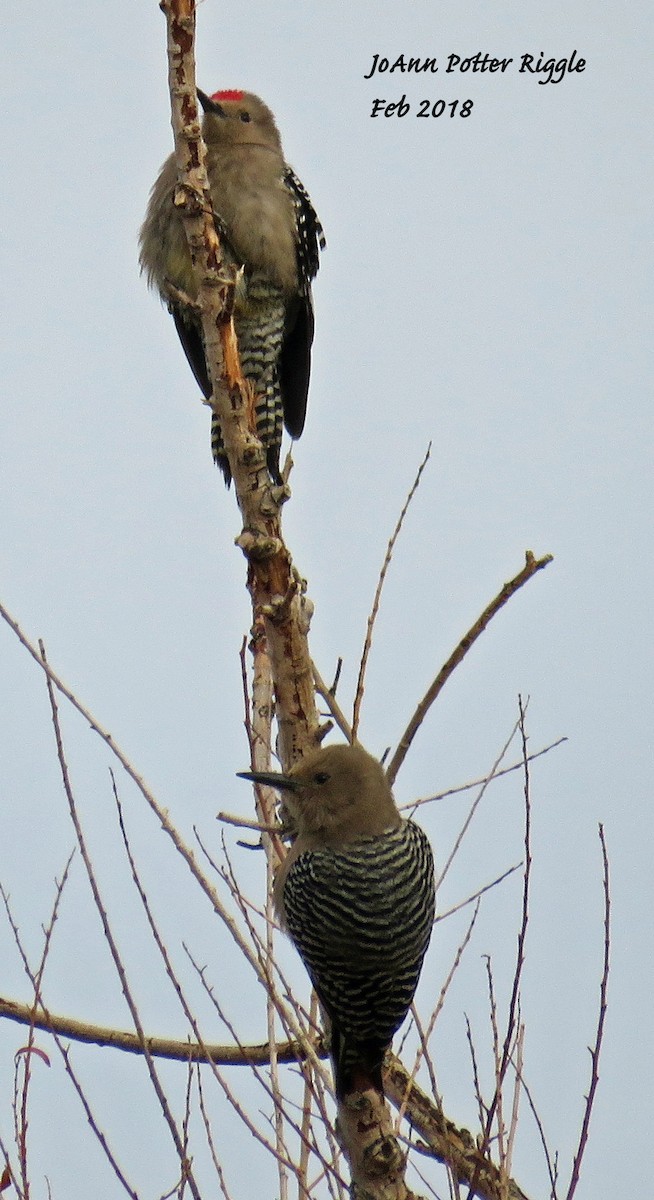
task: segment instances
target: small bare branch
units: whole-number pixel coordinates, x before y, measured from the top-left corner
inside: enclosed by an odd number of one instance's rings
[[[437,793],[398,805],[400,811],[411,810],[411,814],[424,805],[442,800],[491,782],[491,776],[485,776],[464,784],[452,787]],[[528,762],[532,762],[568,741],[567,736],[562,736],[555,741],[528,756]],[[496,780],[513,772],[524,769],[524,764],[522,758],[509,766],[495,771],[492,780]]]
[[[414,1005],[411,1006],[420,1032],[420,1043],[410,1075],[407,1093],[399,1110],[396,1125],[397,1130],[403,1119],[410,1096],[410,1091],[414,1084],[421,1061],[427,1054],[428,1043],[439,1015],[442,1010],[447,993],[471,938],[478,915],[481,902],[478,900],[471,920],[462,940],[457,949],[454,960],[443,984],[436,1004],[429,1020],[426,1030],[422,1030]]]
[[[556,1156],[551,1156],[542,1121],[536,1107],[531,1091],[526,1082],[522,1066],[512,1059],[512,1064],[515,1070],[522,1090],[525,1094],[540,1137],[548,1172],[551,1190],[549,1200],[557,1200],[557,1178],[558,1172]]]
[[[495,1081],[495,1091],[494,1096],[497,1144],[500,1170],[503,1173],[505,1161],[505,1147],[506,1131],[503,1112],[503,1087],[504,1077],[502,1073],[502,1059],[500,1051],[498,1020],[491,957],[485,954],[489,1004],[489,1010],[492,1035],[492,1046]],[[490,1145],[490,1136],[487,1141]]]
[[[497,1111],[498,1117],[498,1127],[502,1129],[501,1116],[502,1089],[513,1046],[519,1002],[520,985],[525,958],[525,950],[529,916],[529,905],[531,870],[531,811],[529,767],[525,721],[526,706],[519,695],[519,714],[518,725],[520,730],[524,770],[524,794],[525,816],[524,846],[525,850],[523,881],[522,916],[518,939],[516,961],[505,1034],[501,1057],[496,1072],[496,1085],[494,1095],[489,1108],[481,1144],[482,1152],[488,1148],[494,1119]],[[472,1200],[476,1181],[473,1176],[467,1200]]]
[[[71,1017],[54,1014],[41,1006],[36,1012],[32,1004],[23,1004],[0,996],[0,1017],[28,1026],[33,1022],[34,1027],[72,1041],[112,1048],[132,1054],[143,1054],[142,1046],[138,1036],[131,1032],[118,1030],[81,1021]],[[270,1062],[270,1049],[267,1043],[243,1046],[207,1043],[202,1047],[197,1043],[181,1039],[156,1037],[147,1034],[147,1044],[153,1057],[177,1061],[215,1062],[219,1065],[264,1065]],[[299,1062],[307,1056],[306,1048],[295,1042],[288,1041],[276,1044],[278,1061]],[[327,1052],[320,1039],[316,1038],[313,1043],[312,1053],[322,1058],[327,1057]]]
[[[212,1161],[219,1183],[223,1200],[232,1200],[226,1184],[223,1168],[217,1153],[214,1142],[212,1124],[205,1106],[201,1072],[198,1065],[196,1065],[196,1078],[198,1097],[198,1104],[201,1118],[204,1126],[206,1138]]]
[[[389,541],[379,577],[370,614],[368,618],[353,708],[352,729],[352,741],[357,738],[361,706],[364,692],[366,668],[371,646],[374,627],[378,613],[384,583],[396,543],[412,500],[419,486],[422,474],[430,457],[431,441],[426,452],[404,504],[392,535]]]
[[[325,702],[331,715],[348,742],[352,742],[353,738],[352,729],[348,720],[337,702],[335,692],[335,683],[329,688],[313,662],[314,683],[316,692]],[[339,659],[339,664],[343,661]]]
[[[574,1160],[570,1182],[565,1200],[572,1200],[579,1181],[581,1167],[587,1143],[590,1123],[596,1091],[599,1080],[599,1065],[607,1006],[607,997],[610,968],[610,945],[611,941],[610,928],[611,909],[609,863],[603,824],[599,824],[599,835],[603,865],[604,919],[604,951],[602,976],[600,986],[600,999],[597,1029],[594,1045],[590,1048],[591,1060],[591,1079],[586,1101],[579,1141]]]
[[[284,832],[284,828],[280,823],[268,825],[255,820],[248,819],[221,811],[216,814],[216,819],[231,826],[253,830],[270,834],[282,835]]]
[[[453,847],[438,878],[437,887],[440,888],[457,854],[478,807],[488,787],[495,777],[498,768],[508,750],[519,727],[519,719],[514,725],[510,734],[473,802],[458,834]]]
[[[500,1169],[487,1156],[482,1154],[473,1135],[467,1130],[452,1123],[415,1082],[410,1093],[406,1116],[413,1127],[426,1144],[425,1148],[434,1158],[450,1167],[455,1177],[467,1185],[475,1178],[476,1196],[483,1200],[502,1200]],[[392,1055],[388,1058],[384,1075],[385,1087],[389,1098],[396,1107],[402,1103],[409,1080],[409,1074],[396,1057]],[[508,1185],[508,1200],[527,1200],[526,1195],[514,1180],[509,1180]]]
[[[305,1077],[304,1081],[301,1125],[302,1135],[300,1141],[300,1151],[297,1176],[298,1188],[298,1200],[307,1200],[309,1195],[308,1184],[308,1172],[311,1142],[310,1138],[312,1121],[313,1090],[310,1079]],[[310,1017],[316,1025],[319,1018],[317,996],[312,989]]]
[[[466,1013],[465,1017],[466,1025],[466,1034],[471,1062],[474,1091],[478,1109],[480,1127],[484,1128],[486,1118],[488,1111],[488,1106],[484,1103],[476,1051],[470,1020]]]
[[[389,780],[393,783],[415,736],[429,710],[447,681],[491,620],[517,591],[539,571],[548,565],[554,559],[551,554],[537,560],[531,551],[526,551],[525,566],[515,577],[506,583],[461,640],[432,683],[416,708],[400,740],[387,769]]]
[[[41,1016],[33,1006],[20,1006],[23,1010],[21,1024],[28,1024],[31,1030],[37,1028],[44,1029],[54,1034],[55,1042],[63,1060],[65,1069],[83,1107],[89,1126],[100,1145],[105,1156],[121,1186],[131,1200],[138,1200],[137,1194],[129,1184],[112,1151],[105,1135],[99,1126],[91,1109],[85,1092],[73,1068],[68,1051],[55,1030],[51,1029],[42,1022]],[[41,991],[37,984],[37,979],[30,966],[9,903],[9,898],[0,886],[8,918],[25,971],[36,995]],[[49,927],[52,928],[70,863],[70,858],[62,882],[57,884],[57,895]],[[0,1015],[13,1015],[3,1013],[2,1006],[8,1002],[0,1000]],[[9,1161],[4,1145],[0,1142],[7,1161]],[[43,1003],[40,993],[38,997],[39,1007]],[[21,1200],[28,1200],[24,1195]]]
[[[179,1162],[183,1167],[194,1200],[201,1200],[199,1189],[193,1174],[191,1165],[185,1157],[182,1138],[155,1067],[117,943],[113,935],[81,825],[71,784],[64,749],[54,686],[49,674],[46,680],[58,758],[64,790],[68,801],[69,811],[96,908],[101,921],[105,938],[141,1045],[151,1082],[170,1133]],[[40,646],[41,656],[45,664],[45,650],[41,641]]]
[[[340,656],[337,661],[334,677],[329,689],[332,696],[335,698],[343,664],[343,660]]]
[[[435,924],[448,918],[470,904],[476,901],[487,892],[500,884],[506,879],[520,869],[521,864],[517,864],[509,868],[493,881],[483,886],[466,899],[460,902],[451,908],[437,915],[435,919]]]
[[[514,1090],[510,1125],[508,1135],[506,1153],[506,1170],[509,1175],[512,1165],[513,1151],[518,1124],[520,1095],[522,1087],[522,1077],[525,1031],[525,1025],[521,1022],[518,1027],[516,1037],[515,1052],[511,1059],[512,1064],[515,1070]]]

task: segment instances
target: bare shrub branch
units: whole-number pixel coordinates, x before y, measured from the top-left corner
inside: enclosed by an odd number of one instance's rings
[[[549,554],[540,559],[536,559],[531,551],[527,551],[525,557],[525,566],[515,577],[506,583],[461,640],[432,683],[416,708],[402,736],[387,768],[387,774],[391,783],[394,781],[415,736],[429,710],[453,672],[492,619],[516,592],[530,579],[553,560],[553,556]]]
[[[502,1091],[513,1048],[519,1004],[519,990],[525,958],[525,949],[529,917],[529,902],[532,859],[531,854],[531,810],[529,768],[525,722],[525,706],[520,696],[518,727],[520,731],[524,770],[524,797],[525,815],[523,888],[521,925],[518,936],[516,961],[503,1046],[499,1062],[496,1055],[496,1086],[488,1111],[481,1141],[482,1154],[488,1149],[494,1120],[497,1114],[499,1145],[503,1147]],[[475,1193],[476,1177],[472,1178],[467,1200],[471,1200]]]
[[[603,824],[599,824],[599,834],[603,866],[604,920],[604,943],[603,966],[600,988],[600,997],[598,1021],[594,1046],[590,1048],[591,1060],[591,1079],[586,1101],[579,1141],[574,1160],[570,1182],[565,1200],[572,1200],[578,1184],[582,1162],[587,1144],[591,1117],[597,1087],[599,1080],[599,1061],[601,1052],[607,1006],[607,997],[610,968],[610,948],[611,942],[610,927],[611,909],[609,863]]]
[[[401,812],[409,810],[411,814],[424,805],[439,801],[454,795],[473,789],[524,768],[523,759],[509,766],[494,771],[492,776],[488,775],[464,784],[458,785],[422,798],[406,802],[398,806]],[[529,754],[528,759],[530,763],[560,746],[569,740],[565,735],[537,751]]]
[[[470,826],[476,811],[488,787],[495,777],[497,770],[508,750],[514,738],[519,727],[519,718],[514,725],[509,736],[484,781],[468,812],[452,849],[438,877],[437,886],[440,888],[459,850],[463,840]]]
[[[366,669],[372,642],[372,637],[387,572],[391,562],[395,546],[411,503],[420,483],[422,475],[430,456],[432,446],[430,442],[404,504],[392,535],[388,543],[384,560],[380,572],[371,610],[368,619],[365,639],[361,657],[359,672],[353,707],[352,728],[352,741],[357,738],[361,706],[364,694]]]
[[[449,1167],[457,1179],[466,1184],[475,1179],[476,1195],[484,1200],[502,1200],[500,1171],[493,1162],[479,1150],[476,1140],[468,1130],[457,1126],[441,1112],[415,1082],[412,1087],[407,1107],[407,1119],[426,1144],[422,1150]],[[401,1105],[409,1083],[409,1074],[396,1057],[391,1055],[387,1061],[384,1079],[389,1097],[396,1106]],[[514,1180],[508,1183],[508,1200],[527,1200],[526,1195]]]
[[[104,936],[109,948],[125,999],[131,1014],[153,1088],[175,1147],[179,1162],[194,1199],[201,1200],[201,1196],[191,1165],[185,1153],[183,1141],[155,1066],[118,946],[113,934],[83,833],[71,784],[64,749],[54,686],[49,674],[46,680],[61,776],[78,845],[88,878],[94,902],[102,924]],[[45,650],[41,641],[40,646],[41,656],[45,664]]]
[[[48,1023],[44,1023],[40,1013],[36,1013],[34,1007],[24,1006],[25,1010],[23,1024],[29,1024],[31,1029],[40,1028],[52,1033],[66,1071],[82,1105],[87,1121],[118,1181],[131,1200],[138,1200],[138,1196],[128,1182],[126,1177],[109,1145],[107,1137],[100,1128],[89,1103],[86,1093],[73,1068],[68,1050],[55,1030],[51,1029]],[[13,917],[8,898],[3,888],[0,886],[7,916],[25,972],[32,985],[40,1007],[43,1002],[37,982],[37,976],[31,968],[23,946],[18,927]],[[49,939],[48,930],[52,931],[68,869],[70,859],[61,882],[56,884],[57,891],[53,912],[46,935]],[[9,1155],[4,1144],[0,1143],[8,1165]],[[21,1200],[27,1200],[25,1194],[21,1192]],[[18,1185],[14,1175],[13,1179],[18,1191]],[[32,1015],[31,1020],[29,1016],[30,1010]]]

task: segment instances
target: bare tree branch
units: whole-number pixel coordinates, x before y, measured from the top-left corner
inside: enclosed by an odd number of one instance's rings
[[[106,1136],[100,1127],[91,1108],[85,1091],[72,1065],[69,1053],[58,1034],[53,1030],[54,1039],[68,1075],[83,1107],[88,1124],[99,1143],[106,1158],[123,1189],[131,1200],[138,1200],[137,1194],[128,1182],[110,1146]],[[7,895],[0,885],[0,890],[14,938],[25,972],[35,991],[35,997],[39,1006],[43,1003],[36,974],[32,971],[15,921],[13,917]],[[57,892],[49,927],[46,931],[46,941],[50,939],[69,865],[70,859],[61,881],[57,886]],[[36,1013],[35,1006],[32,1006],[33,1019],[20,1022],[29,1025],[30,1029],[43,1028]],[[3,1145],[2,1147],[8,1162],[8,1156]],[[21,1200],[27,1200],[24,1195]]]
[[[400,740],[387,769],[389,780],[393,783],[415,736],[427,713],[452,673],[491,620],[517,591],[530,579],[553,560],[553,556],[549,554],[540,559],[536,559],[531,551],[526,551],[525,566],[515,577],[506,583],[461,640],[430,686],[415,710]]]
[[[0,997],[0,1017],[28,1026],[33,1023],[34,1027],[74,1041],[117,1049],[127,1053],[142,1054],[143,1050],[138,1036],[131,1032],[93,1024],[70,1017],[54,1014],[42,1006],[35,1010],[33,1005]],[[213,1062],[219,1065],[267,1065],[270,1060],[270,1048],[267,1042],[242,1047],[208,1042],[204,1046],[188,1040],[147,1035],[146,1040],[150,1053],[155,1057],[178,1061]],[[306,1045],[295,1042],[277,1042],[277,1057],[280,1062],[296,1062],[304,1060],[308,1053]],[[327,1058],[327,1052],[319,1038],[313,1042],[312,1053],[321,1058]]]
[[[450,1167],[455,1177],[467,1185],[475,1178],[476,1195],[484,1200],[502,1200],[500,1171],[487,1156],[482,1155],[472,1134],[466,1129],[455,1126],[421,1089],[414,1082],[410,1093],[406,1113],[407,1119],[426,1144],[422,1149]],[[383,1078],[390,1099],[398,1107],[402,1104],[410,1079],[410,1075],[395,1056],[390,1055]],[[509,1181],[508,1200],[527,1200],[526,1195],[514,1181]]]
[[[406,802],[398,806],[401,812],[409,810],[412,814],[420,807],[486,784],[492,780],[496,780],[513,772],[524,769],[524,764],[521,760],[507,767],[495,770],[491,776],[487,775],[464,784],[458,785],[416,800]],[[554,749],[567,742],[568,738],[563,736],[538,751],[529,754],[528,759],[530,763]]]
[[[349,743],[353,740],[352,728],[337,702],[335,692],[335,683],[329,687],[323,680],[314,662],[313,667],[315,688],[318,695],[325,700],[331,715]],[[340,672],[340,664],[342,660],[339,660],[339,668],[337,672],[337,679]]]
[[[463,839],[469,828],[475,813],[489,785],[495,777],[498,768],[509,748],[518,728],[519,722],[517,720],[510,734],[481,787],[470,808],[448,857],[438,877],[437,886],[441,886],[461,846]]]
[[[524,769],[524,792],[525,814],[524,848],[525,852],[523,880],[522,916],[518,939],[516,960],[504,1042],[500,1059],[496,1063],[496,1086],[488,1111],[481,1141],[482,1154],[489,1146],[493,1121],[497,1112],[500,1141],[502,1141],[502,1090],[513,1047],[519,1003],[519,992],[525,958],[526,941],[529,918],[529,903],[531,872],[531,812],[529,768],[525,722],[525,705],[519,696],[519,721]],[[467,1200],[471,1200],[475,1193],[476,1176],[472,1179]]]
[[[600,1004],[595,1042],[591,1050],[591,1080],[587,1096],[578,1146],[573,1165],[570,1183],[566,1195],[566,1200],[572,1200],[578,1184],[582,1162],[587,1144],[589,1128],[596,1091],[599,1080],[599,1065],[607,1006],[607,997],[610,968],[610,925],[611,909],[609,863],[603,824],[599,824],[599,837],[601,846],[603,867],[604,915],[604,952],[602,976],[600,986]]]
[[[138,1010],[100,892],[95,873],[77,811],[77,807],[70,780],[64,749],[54,686],[49,676],[46,680],[50,704],[58,758],[65,793],[80,852],[87,874],[95,905],[101,920],[105,939],[108,945],[126,1002],[130,1012],[147,1066],[149,1076],[171,1136],[180,1165],[195,1200],[201,1200],[201,1194],[193,1173],[191,1163],[186,1157],[183,1141],[148,1046]],[[45,663],[44,643],[40,643],[41,656]]]
[[[353,707],[352,728],[352,741],[357,738],[361,706],[364,692],[366,668],[372,642],[372,636],[379,609],[382,591],[395,546],[412,500],[419,486],[422,475],[430,456],[431,446],[430,442],[404,504],[392,535],[388,543],[386,552],[379,576],[371,610],[368,619]]]

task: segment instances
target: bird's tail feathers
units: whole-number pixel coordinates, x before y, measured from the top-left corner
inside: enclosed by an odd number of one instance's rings
[[[384,1057],[389,1044],[381,1042],[377,1039],[369,1039],[363,1042],[353,1043],[332,1023],[330,1056],[332,1063],[336,1096],[341,1100],[348,1094],[374,1089],[383,1096],[382,1067]]]

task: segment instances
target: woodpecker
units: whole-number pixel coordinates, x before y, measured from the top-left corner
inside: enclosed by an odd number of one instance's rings
[[[411,1006],[434,921],[435,895],[433,857],[426,834],[412,821],[401,819],[383,766],[359,745],[337,744],[313,751],[297,762],[288,773],[248,772],[241,776],[283,790],[285,803],[297,835],[276,877],[274,892],[275,909],[303,960],[330,1026],[332,1063],[337,1098],[372,1087],[383,1094],[381,1069],[384,1054]]]
[[[256,95],[240,90],[219,91],[209,96],[198,89],[198,98],[203,110],[202,131],[207,150],[207,170],[212,204],[225,262],[239,269],[235,298],[234,319],[242,369],[254,392],[257,434],[266,448],[268,469],[274,482],[281,483],[279,464],[283,422],[292,438],[301,436],[305,420],[314,324],[311,285],[319,266],[319,250],[326,246],[322,227],[306,190],[284,158],[280,137],[272,112]],[[212,391],[206,363],[200,319],[196,304],[198,281],[192,265],[182,221],[173,200],[177,183],[176,159],[172,154],[165,162],[152,189],[140,237],[140,265],[149,285],[154,287],[167,304],[195,378],[207,401]],[[212,451],[229,487],[231,476],[219,424],[214,415],[212,423]]]

